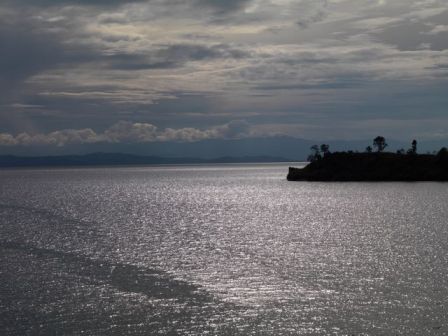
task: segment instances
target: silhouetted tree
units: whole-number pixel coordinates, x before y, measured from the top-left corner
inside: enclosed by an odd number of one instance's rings
[[[402,148],[398,150],[397,151],[396,153],[400,155],[406,154],[405,153],[405,149]]]
[[[439,151],[437,155],[442,156],[444,155],[448,155],[448,149],[446,147],[442,147]]]
[[[448,166],[448,150],[446,147],[442,147],[439,151],[436,156],[438,162],[444,165],[446,165],[447,168]]]
[[[414,139],[412,142],[411,147],[412,145],[411,149],[413,154],[416,154],[417,152],[417,141]]]
[[[367,146],[365,151],[368,153],[372,153],[373,150],[371,146]]]
[[[407,154],[410,155],[415,155],[417,152],[417,141],[415,140],[413,140],[411,144],[411,148],[409,150],[408,148]]]
[[[322,158],[319,147],[318,145],[314,145],[310,147],[311,152],[308,157],[308,161],[313,162]]]
[[[373,146],[376,147],[377,151],[378,152],[382,152],[388,145],[386,142],[385,138],[382,136],[377,136],[373,141]]]
[[[322,151],[323,156],[325,156],[329,154],[330,153],[329,148],[331,147],[327,144],[321,144],[320,149],[321,153]]]

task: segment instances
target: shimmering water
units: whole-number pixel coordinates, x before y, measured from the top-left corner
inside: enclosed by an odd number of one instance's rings
[[[7,335],[153,335],[446,335],[448,331],[448,183],[310,183],[286,181],[287,166],[281,165],[226,165],[222,166],[199,166],[0,171],[0,335]]]

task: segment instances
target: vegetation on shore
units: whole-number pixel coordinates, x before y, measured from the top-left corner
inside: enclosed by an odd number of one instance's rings
[[[290,167],[287,179],[291,181],[448,181],[448,150],[444,147],[434,154],[417,154],[417,141],[413,140],[408,150],[400,149],[395,153],[384,151],[387,146],[385,137],[379,136],[373,140],[373,148],[369,145],[363,153],[350,151],[331,153],[328,145],[324,144],[320,146],[311,146],[311,153],[309,157],[310,164],[301,169]]]

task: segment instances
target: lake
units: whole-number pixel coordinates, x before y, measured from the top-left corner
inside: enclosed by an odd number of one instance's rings
[[[0,170],[0,330],[2,335],[257,335],[443,335],[448,333],[448,183],[319,183],[286,181],[287,164],[252,164],[248,165],[168,166],[73,169]]]

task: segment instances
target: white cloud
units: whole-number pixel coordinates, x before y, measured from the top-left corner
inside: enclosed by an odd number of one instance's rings
[[[448,32],[448,25],[435,25],[431,30],[425,34],[435,35],[440,33],[444,33]]]
[[[240,120],[235,120],[223,125],[212,127],[208,129],[202,130],[194,128],[182,128],[178,129],[168,128],[160,130],[154,125],[147,123],[133,123],[126,121],[120,121],[101,133],[97,133],[91,129],[70,129],[60,130],[44,134],[45,133],[29,134],[24,132],[15,136],[8,133],[0,133],[0,146],[12,146],[51,145],[60,147],[71,144],[83,144],[104,142],[115,143],[130,143],[163,142],[173,141],[182,142],[192,142],[210,139],[225,139],[245,137],[250,136],[250,128],[246,121]]]
[[[0,144],[4,146],[10,146],[17,145],[18,143],[17,139],[12,135],[7,133],[0,133]]]
[[[30,145],[47,145],[64,146],[65,144],[84,143],[94,143],[102,140],[102,136],[97,134],[91,129],[81,129],[77,130],[69,129],[51,132],[47,134],[35,134],[21,133],[15,136],[7,133],[0,134],[0,145],[6,146],[21,145],[27,146]]]
[[[104,132],[104,140],[111,142],[147,142],[154,141],[157,137],[157,127],[151,124],[145,123],[134,123],[121,121],[114,125]]]

